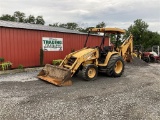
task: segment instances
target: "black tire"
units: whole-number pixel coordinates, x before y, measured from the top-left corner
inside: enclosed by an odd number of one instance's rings
[[[147,63],[151,62],[150,61],[150,57],[144,57],[143,60]]]
[[[114,77],[120,77],[124,71],[124,61],[121,56],[117,55],[113,55],[113,57],[112,55],[108,63],[107,67],[107,71],[106,72],[107,76]]]
[[[88,64],[90,65],[86,65],[82,70],[82,75],[83,79],[88,80],[86,81],[95,80],[97,78],[98,70],[97,66],[96,66],[92,64]]]
[[[153,54],[150,54],[149,57],[150,58],[150,62],[154,62],[152,63],[156,62],[156,60]]]

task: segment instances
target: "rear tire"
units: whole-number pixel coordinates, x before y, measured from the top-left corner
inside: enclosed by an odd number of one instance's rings
[[[150,54],[149,57],[150,58],[150,62],[154,62],[152,63],[156,62],[156,60],[153,54]]]
[[[113,55],[113,57],[112,55],[108,63],[107,67],[107,71],[106,72],[107,76],[114,77],[120,77],[122,74],[124,70],[124,61],[121,56],[117,55]]]
[[[98,71],[97,66],[96,66],[92,64],[88,64],[90,65],[86,65],[82,70],[82,75],[83,79],[84,79],[88,81],[93,80],[97,78]]]

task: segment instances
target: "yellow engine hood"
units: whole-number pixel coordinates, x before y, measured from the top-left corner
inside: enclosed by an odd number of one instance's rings
[[[95,50],[92,48],[85,48],[87,49],[83,49],[79,51],[78,51],[71,56],[78,58],[84,55],[93,51]]]

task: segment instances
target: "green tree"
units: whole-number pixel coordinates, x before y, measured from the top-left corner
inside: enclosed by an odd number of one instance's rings
[[[80,28],[82,27],[78,28],[78,31],[86,33],[88,33],[89,29],[94,28],[94,27]],[[94,33],[93,31],[92,33]]]
[[[59,23],[57,22],[58,23],[49,24],[49,26],[55,27],[59,27]]]
[[[159,34],[156,32],[148,31],[146,35],[144,37],[145,41],[146,40],[143,44],[144,48],[150,48],[154,45],[159,45],[160,47],[160,34]]]
[[[126,36],[129,36],[130,32],[133,35],[134,39],[134,45],[141,45],[145,48],[143,49],[146,49],[153,46],[154,45],[160,45],[160,35],[158,33],[154,32],[148,30],[149,25],[145,22],[141,20],[143,19],[138,19],[134,21],[134,24],[129,27],[126,33]]]
[[[28,23],[35,24],[36,20],[34,16],[33,15],[29,15],[31,16],[27,16],[29,17],[25,19],[25,22]]]
[[[79,27],[77,23],[73,22],[69,22],[66,24],[66,28],[69,29],[73,30],[77,30],[78,26]]]
[[[97,24],[96,27],[97,28],[102,28],[106,27],[106,23],[102,22],[101,22]]]
[[[60,22],[59,27],[66,28],[67,28],[66,25],[67,24],[61,23]]]
[[[1,16],[0,19],[0,20],[9,21],[15,21],[15,17],[8,14],[5,14]]]
[[[49,24],[49,26],[56,27],[60,27],[73,30],[78,30],[79,29],[79,25],[77,23],[73,22],[70,22],[66,23],[59,23]]]
[[[1,16],[0,15],[0,20],[9,21],[20,22],[27,23],[36,24],[40,24],[44,25],[45,23],[45,22],[42,16],[37,16],[35,19],[35,16],[31,15],[29,15],[26,19],[25,13],[19,11],[15,11],[13,15],[5,14]]]
[[[14,12],[14,15],[13,15],[15,19],[16,22],[25,22],[25,13],[18,11]]]
[[[34,23],[44,25],[45,23],[45,22],[42,16],[37,16],[36,18],[36,22]]]
[[[134,44],[136,45],[140,45],[141,43],[141,46],[144,42],[145,41],[144,38],[148,31],[148,24],[145,22],[141,20],[143,19],[138,19],[134,21],[134,24],[129,27],[126,33],[127,36],[129,36],[130,32],[134,37]]]
[[[84,28],[80,27],[77,23],[73,22],[69,22],[67,23],[59,23],[49,24],[49,26],[56,27],[60,27],[69,29],[74,30],[75,30],[86,33],[88,32],[90,28],[95,28],[93,27],[88,27]],[[103,28],[107,25],[103,22],[101,22],[95,26],[98,28]]]
[[[78,26],[78,24],[74,22],[67,22],[69,23],[65,23],[59,24],[59,27],[61,27],[73,30],[77,30]]]

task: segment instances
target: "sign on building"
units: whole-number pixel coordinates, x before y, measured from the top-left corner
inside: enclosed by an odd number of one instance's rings
[[[44,51],[63,51],[63,38],[54,38],[46,37],[42,37],[42,47]]]

